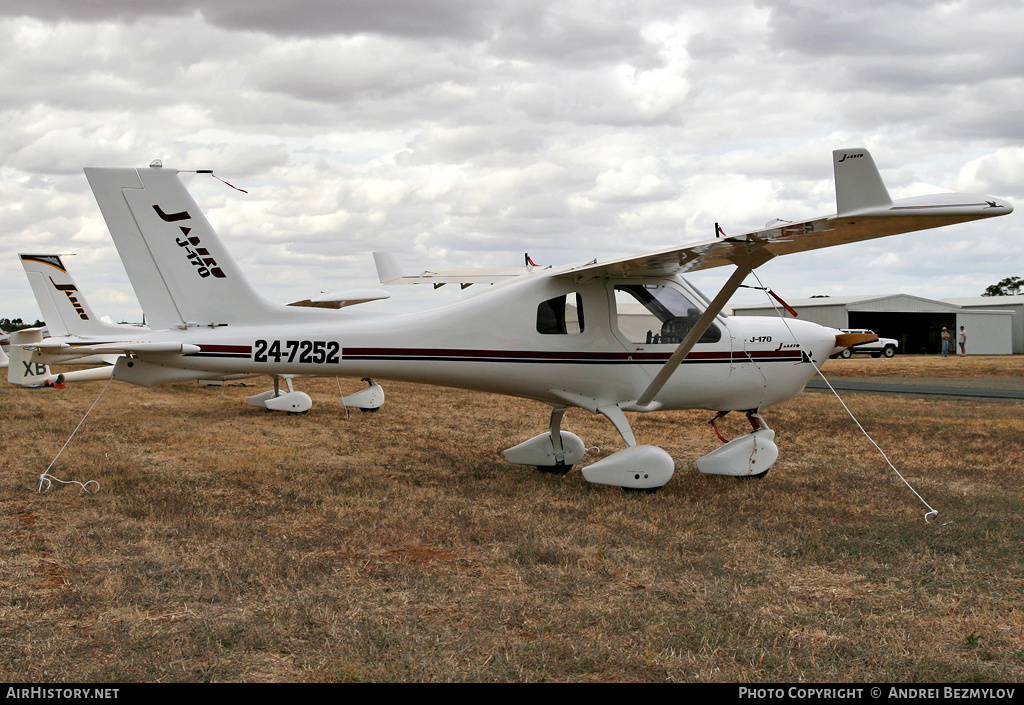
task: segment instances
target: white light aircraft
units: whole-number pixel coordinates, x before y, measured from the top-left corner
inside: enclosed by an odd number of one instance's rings
[[[585,446],[577,436],[560,428],[563,415],[574,406],[606,417],[617,429],[627,447],[583,468],[587,481],[638,490],[654,490],[668,482],[675,463],[663,449],[637,443],[625,413],[689,408],[745,412],[754,430],[696,461],[701,472],[737,476],[762,476],[778,457],[773,432],[760,416],[765,408],[798,395],[828,356],[862,340],[810,322],[782,318],[726,317],[720,312],[751,270],[777,256],[1011,213],[1013,207],[999,199],[951,193],[892,201],[869,153],[860,147],[833,152],[838,213],[797,222],[775,222],[759,230],[625,258],[561,266],[441,271],[403,277],[390,256],[375,253],[379,276],[384,283],[491,284],[476,295],[426,312],[387,316],[356,310],[331,311],[290,308],[264,300],[251,288],[178,177],[181,172],[162,168],[84,170],[136,291],[162,283],[170,295],[159,301],[164,310],[145,309],[171,324],[122,349],[113,377],[146,386],[230,371],[385,378],[484,391],[532,399],[552,407],[547,431],[504,452],[507,461],[561,474],[583,459]],[[726,284],[710,301],[680,275],[717,266],[735,267]],[[54,360],[72,340],[53,340],[33,348],[38,361]]]
[[[59,337],[76,336],[115,336],[132,339],[139,334],[130,327],[107,323],[97,318],[71,278],[58,255],[37,255],[21,254],[20,258],[47,327],[26,329],[12,334],[8,372],[8,382],[25,386],[51,386],[71,382],[110,379],[116,355],[85,354],[76,356],[64,356],[59,364],[99,365],[90,369],[54,374],[50,370],[48,365],[26,359],[24,345],[42,342],[47,335]]]

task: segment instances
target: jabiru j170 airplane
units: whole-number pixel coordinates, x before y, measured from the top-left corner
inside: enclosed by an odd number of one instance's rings
[[[1011,213],[1013,207],[1001,199],[956,193],[892,200],[867,149],[857,148],[833,152],[837,213],[796,222],[776,221],[762,229],[629,257],[561,266],[526,266],[509,268],[430,271],[404,276],[391,255],[374,253],[381,283],[485,284],[476,295],[424,312],[387,316],[350,307],[339,311],[289,307],[268,302],[254,291],[183,184],[178,171],[164,168],[116,169],[86,168],[86,174],[136,293],[155,331],[130,343],[58,338],[31,346],[33,359],[49,363],[71,353],[119,351],[113,378],[146,386],[232,372],[385,378],[530,398],[551,408],[546,431],[504,452],[507,461],[561,474],[584,459],[584,441],[560,427],[565,412],[575,406],[606,417],[621,435],[625,448],[582,468],[583,477],[594,483],[652,492],[670,480],[676,464],[664,449],[637,443],[626,414],[690,408],[746,413],[754,430],[697,460],[700,472],[742,477],[764,475],[779,456],[773,433],[761,415],[766,408],[799,395],[820,364],[831,355],[864,340],[823,326],[795,319],[723,316],[723,307],[751,271],[774,257]],[[710,299],[688,284],[681,275],[723,265],[734,268],[725,285]]]

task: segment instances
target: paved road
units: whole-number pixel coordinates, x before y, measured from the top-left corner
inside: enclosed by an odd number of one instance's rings
[[[831,377],[826,375],[831,385],[838,391],[923,395],[935,395],[955,397],[1024,400],[1024,379],[1015,377],[939,378],[911,378]],[[825,383],[818,377],[808,382],[807,389],[827,390]]]

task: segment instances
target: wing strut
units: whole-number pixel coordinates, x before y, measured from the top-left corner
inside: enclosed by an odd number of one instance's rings
[[[763,250],[759,250],[740,258],[733,258],[737,268],[674,352],[645,391],[641,394],[636,403],[637,408],[648,406],[682,362],[750,272],[775,256]]]

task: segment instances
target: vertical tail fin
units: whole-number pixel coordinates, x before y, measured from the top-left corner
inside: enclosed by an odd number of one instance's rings
[[[124,330],[120,327],[97,319],[58,255],[35,255],[21,254],[20,258],[47,327],[53,336],[81,335],[106,335]]]
[[[57,376],[51,374],[49,366],[41,363],[32,361],[32,354],[27,352],[21,345],[41,342],[43,338],[41,329],[33,328],[11,333],[11,344],[9,348],[9,357],[7,373],[8,383],[29,387],[42,386],[48,382],[52,383],[58,381]]]
[[[107,365],[55,374],[51,372],[49,365],[39,360],[37,355],[26,350],[25,346],[32,346],[43,341],[42,329],[34,328],[11,333],[10,355],[7,366],[7,374],[8,382],[26,387],[62,387],[65,382],[77,382],[109,379],[113,371],[113,365]]]
[[[263,322],[279,314],[284,307],[265,300],[254,291],[179,178],[177,170],[160,168],[136,169],[85,168],[85,173],[151,328],[170,328],[191,325],[224,325]]]

